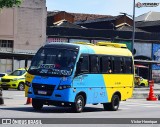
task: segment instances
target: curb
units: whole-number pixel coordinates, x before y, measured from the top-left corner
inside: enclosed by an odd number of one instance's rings
[[[134,88],[134,91],[149,91],[151,89],[149,88]],[[160,88],[154,88],[154,91],[160,91]]]
[[[147,90],[139,91],[141,90],[137,91],[139,90],[133,92],[132,100],[133,99],[144,99],[148,98],[149,92],[149,90]],[[154,90],[154,93],[155,97],[159,98],[158,100],[160,100],[160,93],[160,89],[158,90]]]
[[[132,99],[144,99],[148,98],[150,90],[150,87],[135,87],[133,91],[133,94]],[[154,84],[153,89],[154,96],[158,98],[159,101],[160,99],[160,84]]]

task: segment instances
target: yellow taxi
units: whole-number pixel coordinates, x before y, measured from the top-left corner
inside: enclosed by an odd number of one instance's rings
[[[141,86],[148,87],[149,85],[148,84],[148,80],[143,78],[139,76],[135,76],[135,86]]]
[[[18,69],[14,71],[10,74],[3,77],[2,76],[0,84],[2,88],[2,89],[7,90],[10,88],[21,90],[24,90],[25,84],[25,76],[27,72],[26,72],[25,68],[22,68]]]
[[[141,77],[140,78],[140,86],[143,86],[148,87],[149,85],[148,84],[148,80]]]

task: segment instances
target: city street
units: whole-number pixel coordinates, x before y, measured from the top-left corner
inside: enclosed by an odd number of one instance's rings
[[[1,114],[0,117],[3,118],[7,118],[5,117],[12,118],[61,118],[159,118],[160,116],[159,112],[160,110],[160,101],[147,101],[144,99],[129,99],[126,101],[121,102],[120,105],[119,110],[114,112],[110,111],[105,111],[103,110],[103,106],[101,104],[97,105],[87,105],[82,113],[73,113],[70,108],[62,107],[48,106],[44,106],[42,110],[40,111],[34,111],[31,104],[27,105],[25,105],[27,99],[24,96],[24,91],[10,90],[4,90],[3,93],[4,101],[5,105],[0,105]]]
[[[0,105],[0,111],[1,113],[0,118],[38,118],[36,119],[43,118],[135,118],[159,118],[160,116],[159,111],[160,113],[160,101],[147,101],[144,99],[130,99],[126,101],[121,102],[120,105],[119,110],[114,112],[110,111],[105,111],[103,110],[103,106],[101,104],[97,105],[86,105],[86,107],[82,113],[73,113],[70,108],[62,107],[48,106],[44,106],[44,108],[40,111],[34,111],[31,104],[27,105],[25,105],[27,99],[24,96],[24,91],[10,90],[4,90],[3,93],[4,101],[5,105]],[[86,125],[89,126],[89,125],[90,124]]]
[[[84,1],[80,0],[73,1],[57,0],[0,0],[0,60],[0,127],[9,127],[10,125],[16,127],[26,126],[35,127],[51,126],[60,127],[126,127],[160,127],[160,2],[156,1],[134,0],[130,1],[124,0],[113,0],[109,2],[105,0]],[[73,107],[58,107],[58,105],[69,106]],[[29,98],[25,97],[25,89],[26,93]],[[110,104],[105,103],[110,101]],[[54,104],[55,106],[48,104]]]

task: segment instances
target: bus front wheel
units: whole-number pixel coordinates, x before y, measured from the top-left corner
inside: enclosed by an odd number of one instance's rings
[[[38,99],[32,99],[32,105],[35,110],[41,110],[43,106],[43,101],[42,101]]]
[[[75,99],[75,103],[74,101],[72,108],[74,111],[75,112],[79,113],[83,111],[85,103],[84,102],[84,97],[81,95],[77,95]]]
[[[113,95],[113,96],[110,103],[105,103],[103,104],[104,110],[109,111],[117,111],[119,107],[120,99],[118,95]]]

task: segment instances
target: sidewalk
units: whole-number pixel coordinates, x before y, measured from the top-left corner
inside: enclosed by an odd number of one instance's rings
[[[146,99],[148,96],[150,88],[148,87],[143,87],[139,88],[134,88],[133,95],[132,99]],[[155,83],[153,88],[154,92],[154,94],[158,99],[158,95],[160,95],[160,83]]]

